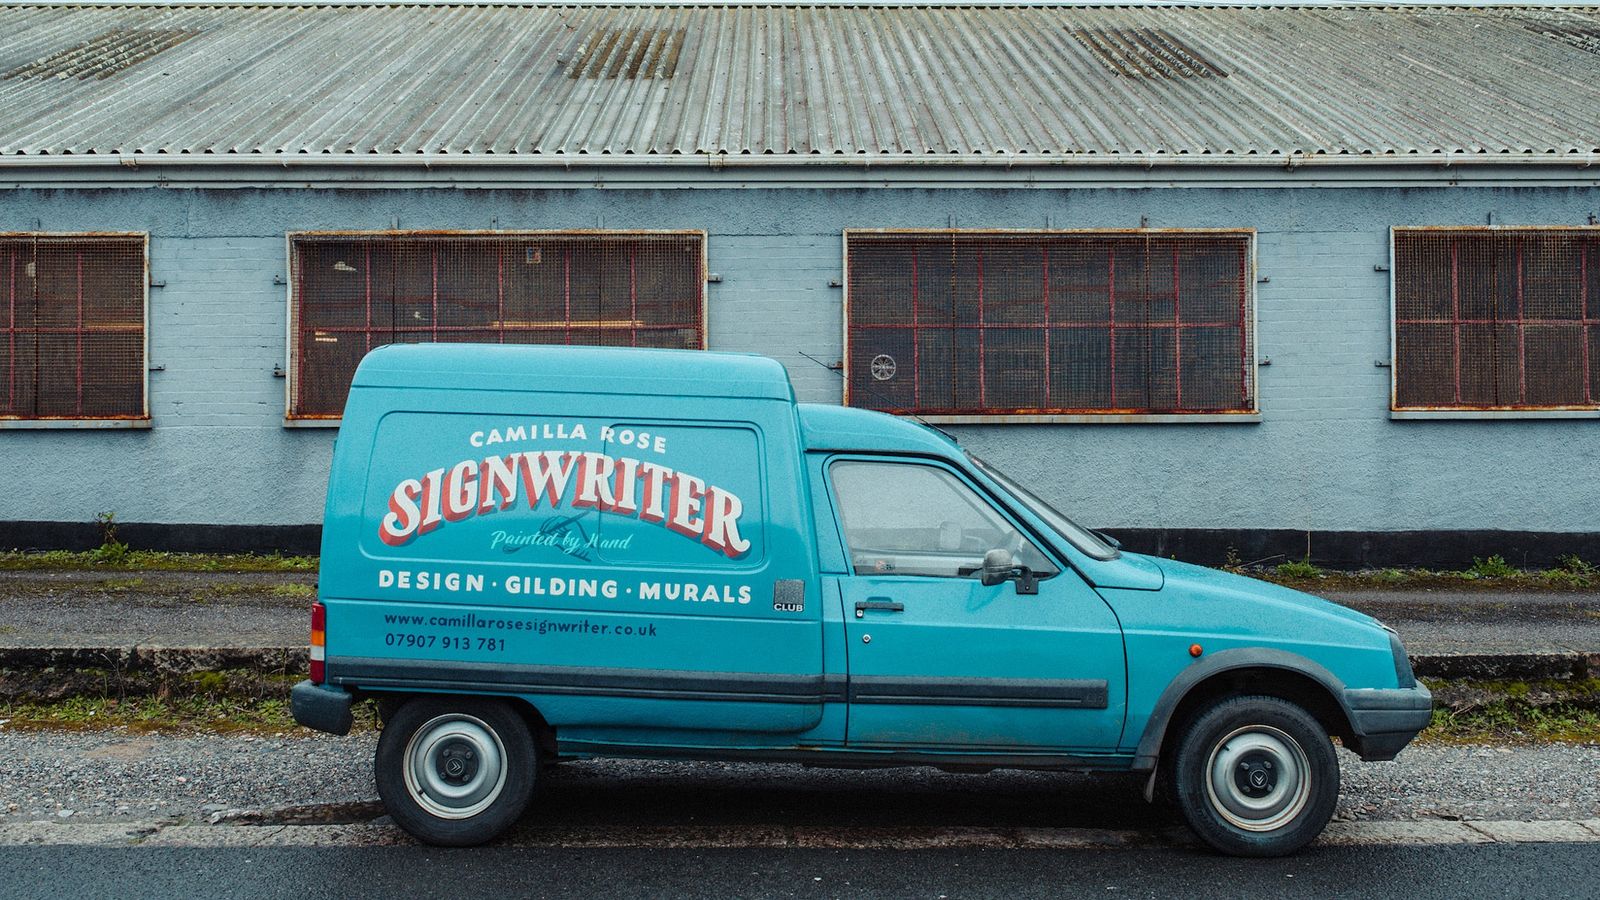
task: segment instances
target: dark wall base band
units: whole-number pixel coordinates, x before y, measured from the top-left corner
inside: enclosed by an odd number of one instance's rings
[[[1526,568],[1550,568],[1570,554],[1600,564],[1600,532],[1542,532],[1471,530],[1361,531],[1308,531],[1277,529],[1162,529],[1124,528],[1106,530],[1129,550],[1206,565],[1220,565],[1228,561],[1231,552],[1243,563],[1269,565],[1307,558],[1321,567],[1336,569],[1403,567],[1460,569],[1472,566],[1473,560],[1499,554],[1513,565]],[[320,551],[320,525],[231,525],[118,523],[117,538],[136,549],[182,552],[282,553],[313,556]],[[101,545],[101,531],[95,523],[0,521],[0,549],[55,550],[89,550]]]
[[[320,551],[321,524],[289,525],[238,525],[131,523],[117,522],[116,538],[133,549],[169,552],[286,554],[291,555],[317,555]],[[102,545],[102,532],[96,523],[0,521],[0,549],[86,551]]]
[[[1415,567],[1456,571],[1472,566],[1475,558],[1485,559],[1498,554],[1515,567],[1534,569],[1555,568],[1562,557],[1572,555],[1600,564],[1600,532],[1542,532],[1474,530],[1427,530],[1384,532],[1358,531],[1310,531],[1267,529],[1105,529],[1124,544],[1125,549],[1214,567],[1229,562],[1230,553],[1245,565],[1271,565],[1308,558],[1320,567],[1344,570]]]

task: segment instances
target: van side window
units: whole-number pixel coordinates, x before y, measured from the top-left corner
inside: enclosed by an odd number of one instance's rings
[[[1017,561],[1042,575],[1056,574],[1056,567],[1018,530],[983,498],[950,472],[934,466],[866,461],[838,461],[829,468],[855,575],[886,574],[974,578],[986,552],[1000,547],[1011,551]]]

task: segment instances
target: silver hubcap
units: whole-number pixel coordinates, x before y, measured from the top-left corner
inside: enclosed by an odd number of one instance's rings
[[[1303,811],[1309,799],[1311,784],[1310,765],[1304,750],[1295,739],[1279,729],[1262,725],[1252,725],[1233,731],[1215,745],[1208,761],[1206,785],[1209,802],[1227,822],[1241,829],[1256,832],[1272,831],[1289,824]]]
[[[503,790],[506,779],[505,750],[499,738],[487,724],[477,718],[462,714],[446,714],[428,721],[412,735],[404,755],[404,780],[409,795],[425,811],[440,818],[463,819],[480,813],[494,802]]]

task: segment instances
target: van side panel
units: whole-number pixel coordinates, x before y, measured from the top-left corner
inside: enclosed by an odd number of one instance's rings
[[[500,693],[524,696],[555,726],[796,733],[816,727],[832,686],[823,669],[820,590],[793,403],[777,399],[662,397],[524,391],[408,389],[362,386],[351,391],[331,482],[320,593],[327,608],[328,681],[364,689]]]

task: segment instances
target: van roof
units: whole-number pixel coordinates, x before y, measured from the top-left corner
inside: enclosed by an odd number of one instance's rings
[[[825,404],[802,403],[797,406],[804,445],[809,450],[865,450],[930,454],[945,457],[962,452],[954,441],[930,428],[880,412]]]
[[[781,400],[794,403],[794,393],[782,364],[758,355],[685,350],[572,346],[435,343],[386,345],[369,353],[359,364],[352,388],[372,387],[434,389],[467,386],[480,389],[487,385],[498,389],[577,393]]]

